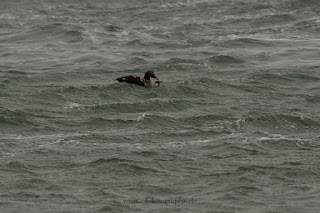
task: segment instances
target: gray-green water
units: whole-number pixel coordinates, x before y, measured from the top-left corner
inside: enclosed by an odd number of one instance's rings
[[[208,0],[154,1],[123,0],[105,1],[100,0],[37,1],[1,0],[0,8],[0,212],[253,212],[318,212],[320,208],[320,130],[320,62],[320,2],[315,0]],[[150,68],[163,82],[160,87],[147,88],[116,82],[115,78],[131,74],[141,76]],[[160,201],[171,200],[196,200],[192,203],[146,203],[152,199]]]

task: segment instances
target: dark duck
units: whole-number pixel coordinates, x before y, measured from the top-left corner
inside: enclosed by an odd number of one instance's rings
[[[151,77],[157,79],[156,84],[160,85],[161,81],[156,77],[153,71],[150,70],[146,72],[143,78],[136,76],[126,76],[118,78],[116,79],[120,82],[126,82],[131,84],[135,84],[143,86],[147,86],[147,87],[152,85],[152,83],[150,79]]]

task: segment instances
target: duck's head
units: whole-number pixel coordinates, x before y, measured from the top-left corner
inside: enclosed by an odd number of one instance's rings
[[[150,77],[154,78],[158,80],[159,80],[155,75],[153,71],[150,70],[146,72],[144,76],[144,77],[146,80],[150,80]]]

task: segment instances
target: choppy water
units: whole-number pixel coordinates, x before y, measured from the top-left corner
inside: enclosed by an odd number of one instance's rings
[[[185,0],[177,1],[99,0],[37,1],[1,0],[0,6],[0,212],[318,212],[320,195],[320,94],[320,2],[316,0]],[[125,75],[141,75],[150,68],[163,82],[160,87],[147,88],[116,82],[116,78]],[[152,200],[194,200],[196,203],[146,203]]]

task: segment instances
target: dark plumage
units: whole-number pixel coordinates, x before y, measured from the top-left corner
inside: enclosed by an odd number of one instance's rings
[[[157,79],[159,82],[159,80],[155,75],[153,72],[153,71],[150,70],[145,73],[144,78],[141,78],[137,76],[126,76],[116,79],[120,82],[125,82],[133,84],[135,84],[143,86],[151,86],[151,82],[150,77]]]

